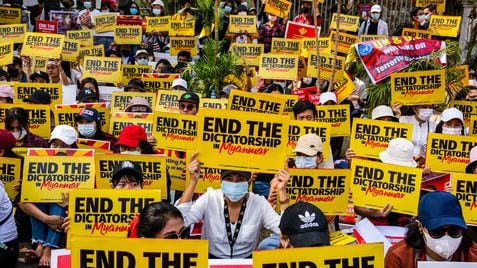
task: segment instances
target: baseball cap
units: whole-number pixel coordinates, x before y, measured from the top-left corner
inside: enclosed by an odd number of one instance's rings
[[[131,79],[128,84],[125,88],[124,92],[131,91],[131,89],[135,89],[140,91],[141,92],[145,92],[144,88],[144,84],[142,80],[135,78],[136,79]]]
[[[23,99],[23,102],[28,102],[36,104],[50,104],[51,102],[51,97],[49,93],[45,91],[41,90],[36,90],[36,91],[32,93],[32,94],[29,98]]]
[[[180,98],[179,102],[190,102],[195,104],[199,104],[199,96],[196,94],[192,92],[189,92],[182,94]]]
[[[249,172],[234,170],[227,170],[223,169],[222,171],[221,169],[221,180],[225,177],[231,174],[238,174],[244,177],[245,178],[250,179],[251,175],[251,173]]]
[[[149,55],[147,51],[148,50],[142,49],[139,50],[138,49],[135,55],[137,57],[141,54],[146,54],[146,56]]]
[[[117,163],[113,169],[113,173],[112,177],[113,185],[116,185],[119,180],[125,175],[131,175],[138,180],[142,185],[142,183],[144,179],[142,171],[140,165],[136,163],[129,161],[125,161],[123,162]]]
[[[120,133],[116,144],[117,146],[122,145],[132,148],[138,146],[141,140],[146,141],[147,141],[147,137],[146,132],[141,126],[137,125],[129,125],[124,128]]]
[[[233,84],[229,84],[229,85],[224,86],[221,91],[219,91],[218,95],[221,96],[221,95],[225,95],[227,97],[229,96],[232,89],[238,89],[238,87]]]
[[[237,12],[246,11],[247,11],[247,7],[244,5],[239,5],[237,9]]]
[[[152,6],[156,5],[160,5],[160,6],[164,7],[164,3],[160,0],[156,0],[150,5]]]
[[[295,152],[302,153],[306,155],[311,156],[317,155],[318,152],[322,152],[323,148],[323,146],[321,138],[315,134],[310,133],[302,136],[298,139],[295,150],[292,152]]]
[[[172,84],[171,88],[174,89],[174,87],[178,86],[182,86],[186,91],[187,89],[187,85],[188,87],[187,81],[183,80],[185,79],[177,78],[179,79],[175,79]]]
[[[448,108],[443,111],[441,115],[441,121],[443,122],[447,122],[453,119],[459,119],[461,122],[463,126],[464,124],[464,122],[463,113],[459,110],[455,108]]]
[[[381,13],[381,9],[380,5],[373,5],[371,9],[371,13],[376,12],[377,12]]]
[[[393,121],[398,122],[398,119],[394,114],[391,107],[384,105],[379,105],[373,109],[371,117],[374,120],[376,120],[383,117],[392,117],[393,119]]]
[[[323,92],[325,93],[321,93],[319,97],[319,103],[322,104],[326,103],[326,102],[331,100],[332,101],[336,104],[337,103],[337,99],[335,93],[333,92]]]
[[[30,80],[32,81],[37,77],[43,78],[48,83],[50,82],[48,74],[44,72],[40,71],[36,72],[34,72],[34,73],[30,75]]]
[[[0,97],[9,98],[13,100],[15,97],[15,95],[13,89],[10,85],[0,85]]]
[[[101,115],[96,109],[87,107],[89,108],[83,108],[76,117],[74,121],[78,121],[82,119],[85,119],[91,122],[95,121],[96,122],[101,122]]]
[[[96,99],[94,100],[99,101],[96,93],[88,89],[84,89],[86,90],[82,90],[79,92],[78,99],[80,102],[84,102],[89,100],[90,99]]]
[[[325,215],[323,213],[320,209],[312,204],[304,202],[298,202],[288,207],[283,213],[281,217],[279,227],[282,234],[287,236],[290,238],[290,242],[293,247],[309,247],[319,245],[330,245],[330,241],[328,233],[328,227]]]
[[[475,167],[476,165],[477,167],[477,146],[475,146],[471,149],[469,159],[469,164],[467,164],[466,169],[466,173],[471,174],[472,174]]]
[[[6,150],[10,150],[14,147],[16,143],[16,139],[15,138],[11,132],[4,129],[0,129],[0,149]]]
[[[141,97],[134,97],[130,102],[127,107],[126,106],[125,112],[130,112],[132,107],[135,106],[142,106],[147,107],[147,113],[152,113],[152,109],[150,104],[145,98]]]
[[[53,141],[54,139],[58,139],[68,145],[71,145],[77,141],[78,135],[76,131],[73,127],[66,125],[59,125],[54,128],[54,129],[51,134],[51,136],[49,140],[49,142]]]
[[[410,167],[416,167],[417,165],[416,160],[415,162],[413,158],[414,150],[414,146],[412,142],[406,139],[402,138],[395,138],[390,141],[386,150],[381,152],[379,155],[381,161],[384,163]]]
[[[420,199],[418,210],[418,219],[426,229],[433,230],[446,225],[454,225],[466,229],[468,228],[463,218],[461,205],[456,197],[450,193],[441,191],[434,191],[426,194]]]

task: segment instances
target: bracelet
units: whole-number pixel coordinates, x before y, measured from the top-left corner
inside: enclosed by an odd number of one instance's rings
[[[282,201],[282,200],[279,201],[281,205],[284,205],[289,203],[289,198],[287,197],[286,199]]]

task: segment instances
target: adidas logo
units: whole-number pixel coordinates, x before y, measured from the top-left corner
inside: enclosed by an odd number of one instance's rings
[[[307,211],[305,211],[304,215],[298,215],[301,221],[305,223],[301,225],[300,224],[300,229],[310,228],[315,227],[319,227],[319,224],[315,222],[313,222],[315,219],[315,213],[311,213],[311,214]]]

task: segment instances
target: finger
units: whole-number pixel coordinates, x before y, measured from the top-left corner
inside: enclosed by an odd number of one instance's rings
[[[199,153],[200,152],[196,151],[192,154],[191,158],[191,162],[192,161],[196,160]]]
[[[289,159],[287,158],[285,158],[284,169],[284,170],[288,171],[289,167],[288,165],[289,163]]]

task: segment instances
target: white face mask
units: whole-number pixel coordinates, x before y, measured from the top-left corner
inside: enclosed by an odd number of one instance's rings
[[[442,134],[460,135],[462,135],[462,129],[461,127],[457,128],[454,128],[442,127]]]
[[[125,150],[127,151],[122,151],[121,154],[134,155],[141,155],[141,153],[142,152],[138,151],[133,150],[135,151]]]
[[[268,18],[269,21],[274,22],[278,19],[277,18],[276,16],[269,15]]]
[[[309,77],[304,77],[302,80],[304,84],[310,85],[312,82],[313,78]]]
[[[420,120],[424,121],[428,121],[431,117],[433,114],[433,109],[429,108],[420,108],[417,115]]]
[[[311,156],[296,156],[295,159],[295,164],[296,168],[311,169],[318,167],[316,162],[317,156],[309,157]]]
[[[422,15],[418,16],[418,21],[421,23],[425,21],[425,17],[427,17],[425,15]]]
[[[380,14],[378,13],[373,13],[375,14],[371,14],[371,18],[375,20],[378,20],[380,18]]]
[[[90,138],[94,136],[96,132],[96,128],[94,124],[78,124],[78,132],[83,136],[87,138]]]
[[[160,15],[162,10],[160,9],[154,8],[152,11],[153,14],[157,16]]]
[[[240,11],[242,12],[238,12],[238,15],[244,16],[248,14],[247,13],[246,11]]]
[[[16,140],[22,140],[27,134],[27,130],[24,128],[23,128],[19,131],[11,132],[13,136],[14,136]]]
[[[435,253],[442,257],[446,259],[450,259],[460,246],[463,236],[462,236],[458,238],[453,238],[448,235],[447,234],[440,238],[433,238],[425,231],[424,230],[424,235],[426,246]]]

